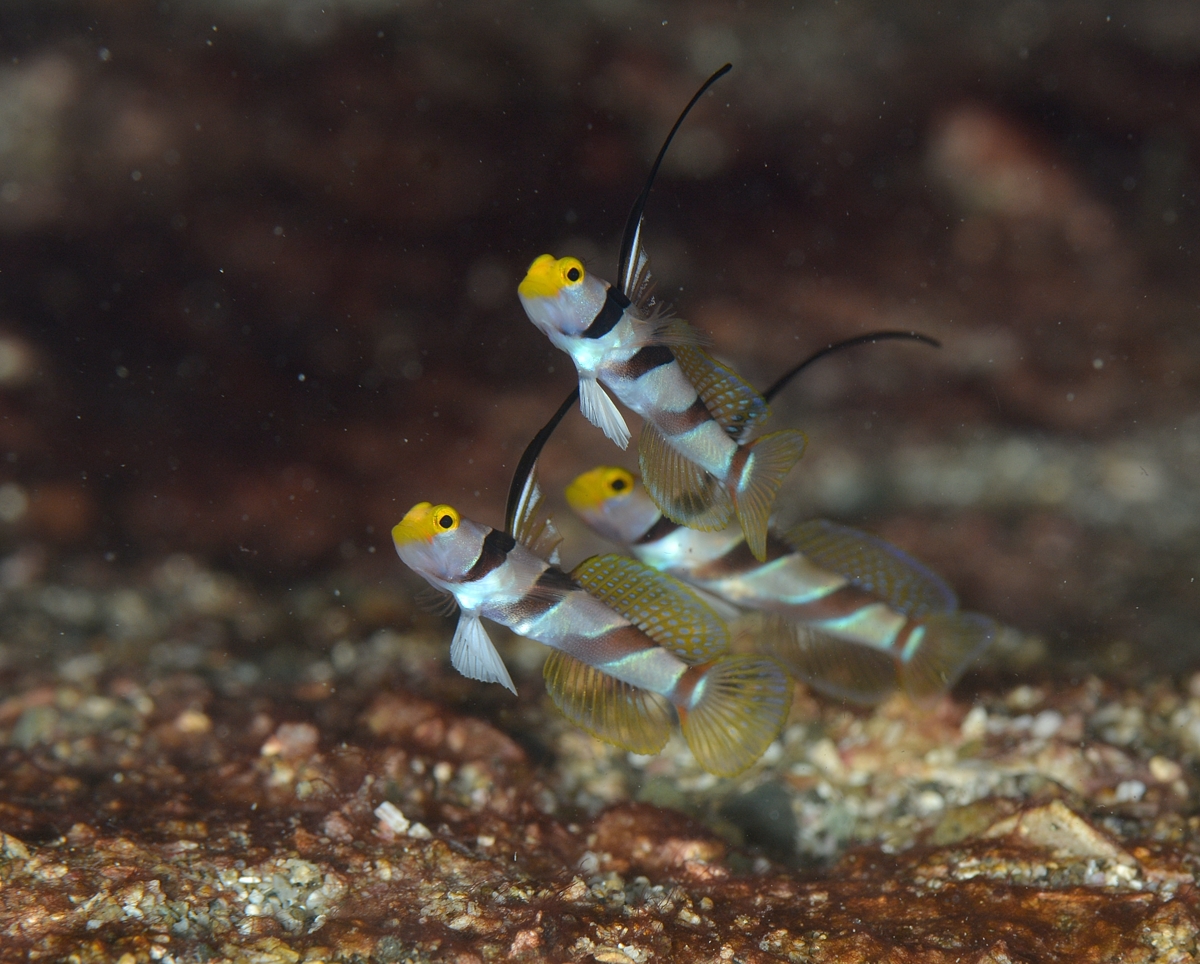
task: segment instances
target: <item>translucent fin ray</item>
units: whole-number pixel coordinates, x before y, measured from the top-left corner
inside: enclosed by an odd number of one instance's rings
[[[639,462],[644,486],[654,502],[671,521],[696,529],[711,531],[724,528],[733,517],[733,502],[722,483],[675,449],[652,423],[644,421],[639,443]]]
[[[693,348],[699,350],[707,343],[705,336],[682,319],[658,314],[645,323],[650,329],[648,337],[652,343],[673,348]]]
[[[897,662],[890,653],[867,645],[839,639],[803,625],[788,622],[776,633],[767,635],[767,642],[762,651],[775,658],[799,680],[828,697],[864,704],[878,703],[898,688]]]
[[[763,436],[751,443],[748,463],[734,495],[735,511],[749,547],[756,560],[765,561],[768,523],[777,493],[786,476],[803,455],[806,443],[806,436],[798,430],[784,430]]]
[[[590,422],[602,430],[606,436],[622,449],[626,449],[630,438],[630,432],[622,415],[603,387],[593,378],[581,378],[579,382],[580,404],[581,412]]]
[[[754,763],[776,737],[786,719],[791,703],[793,684],[781,667],[772,659],[748,655],[729,655],[721,658],[712,665],[699,683],[693,705],[679,713],[683,734],[699,765],[707,771],[720,776],[734,776]]]
[[[649,755],[659,752],[670,736],[672,721],[670,705],[664,698],[609,676],[574,657],[553,649],[544,665],[543,673],[547,691],[555,705],[569,721],[597,738],[632,752]]]
[[[452,642],[450,651],[452,666],[465,677],[483,682],[498,682],[517,696],[517,691],[500,656],[477,615],[464,610],[460,616]]]
[[[558,548],[562,539],[552,519],[543,513],[543,494],[536,476],[536,462],[526,479],[516,506],[512,534],[517,541],[531,551],[555,565],[559,563]]]
[[[418,604],[424,610],[448,617],[453,615],[458,609],[458,604],[454,594],[431,585],[426,585],[416,592],[415,597]]]
[[[839,574],[860,588],[884,600],[901,612],[916,618],[939,612],[948,612],[957,609],[957,599],[952,589],[937,575],[903,551],[881,539],[855,529],[823,520],[812,520],[794,527],[785,537],[791,546],[817,565]]]
[[[713,417],[732,439],[743,442],[770,413],[769,407],[761,395],[733,371],[698,348],[683,346],[672,350],[677,362],[708,408]]]
[[[900,660],[900,679],[904,690],[914,701],[923,702],[939,696],[947,691],[958,681],[969,666],[992,642],[998,631],[997,623],[977,613],[956,612],[952,613],[935,613],[922,622],[923,633],[919,644],[909,658]]]
[[[571,577],[590,593],[624,616],[656,642],[688,663],[695,664],[709,661],[728,650],[730,643],[728,629],[717,613],[680,581],[628,557],[611,554],[589,558],[571,573]]]

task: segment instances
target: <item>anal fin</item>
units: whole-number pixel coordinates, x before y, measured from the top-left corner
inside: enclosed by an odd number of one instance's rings
[[[863,704],[877,704],[898,688],[897,660],[888,652],[865,644],[836,638],[804,625],[788,622],[775,632],[765,634],[766,644],[763,650],[777,659],[799,680],[828,697]]]
[[[696,529],[710,531],[724,528],[733,517],[733,502],[722,483],[673,447],[657,427],[648,421],[643,423],[639,444],[639,460],[644,486],[654,502],[671,521]]]
[[[544,665],[543,672],[548,694],[567,719],[595,737],[634,753],[647,755],[659,752],[670,736],[672,720],[670,705],[663,697],[616,679],[561,651],[552,650]]]

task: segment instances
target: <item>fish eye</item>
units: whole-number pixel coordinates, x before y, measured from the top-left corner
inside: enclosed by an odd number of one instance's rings
[[[577,259],[570,257],[560,259],[560,268],[562,277],[567,284],[573,285],[578,283],[584,278],[584,270],[582,264]]]
[[[622,469],[614,469],[608,479],[608,486],[613,493],[621,493],[631,488],[633,483],[633,477],[626,471]]]
[[[442,531],[450,531],[457,528],[460,520],[459,513],[449,506],[442,505],[436,507],[431,513],[435,526]]]

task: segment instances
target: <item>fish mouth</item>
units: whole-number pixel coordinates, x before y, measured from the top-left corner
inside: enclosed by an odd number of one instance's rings
[[[543,254],[533,261],[518,288],[518,294],[523,298],[544,298],[557,296],[562,286],[561,274],[557,269],[558,260],[549,254]]]
[[[436,531],[433,515],[433,505],[429,502],[421,502],[414,506],[392,530],[392,538],[397,549],[418,541],[430,542]]]

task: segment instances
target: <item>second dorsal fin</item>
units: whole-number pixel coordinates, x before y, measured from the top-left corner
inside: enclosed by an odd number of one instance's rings
[[[628,619],[653,640],[688,663],[696,664],[708,661],[727,651],[730,643],[728,629],[715,611],[675,578],[627,557],[611,554],[584,560],[570,576],[591,594]]]
[[[706,352],[696,347],[683,346],[672,349],[676,360],[715,419],[732,439],[743,442],[755,427],[769,416],[769,407],[761,395],[732,370],[714,359]]]
[[[957,598],[948,585],[937,575],[903,551],[887,542],[852,528],[817,519],[800,524],[786,534],[787,541],[799,552],[821,567],[841,575],[860,588],[885,601],[903,613],[918,618],[935,612],[948,612],[957,609]]]

